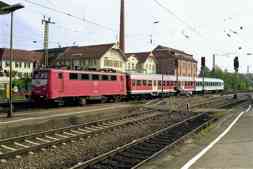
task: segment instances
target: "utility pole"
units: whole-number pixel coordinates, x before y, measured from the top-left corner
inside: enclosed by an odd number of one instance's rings
[[[52,22],[50,17],[46,19],[45,15],[44,18],[42,20],[42,24],[44,24],[44,66],[47,67],[48,67],[48,47],[49,31],[49,24],[55,24],[55,22]]]
[[[202,77],[202,90],[203,94],[202,92],[203,96],[205,93],[205,65],[206,65],[205,61],[205,57],[201,57],[201,63]]]
[[[215,72],[215,66],[216,62],[215,64],[216,60],[216,56],[217,55],[213,54],[213,72]]]

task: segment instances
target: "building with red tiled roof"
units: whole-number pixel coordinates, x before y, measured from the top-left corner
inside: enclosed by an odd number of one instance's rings
[[[32,74],[34,66],[37,64],[40,64],[43,58],[43,54],[39,52],[29,51],[28,50],[14,49],[13,52],[13,59],[12,66],[14,74],[20,78],[30,78]],[[0,67],[3,73],[4,71],[7,76],[9,74],[10,64],[10,60],[9,62],[10,56],[10,50],[6,48],[0,48]]]
[[[128,59],[126,64],[127,72],[135,72],[142,73],[153,74],[157,73],[157,61],[155,57],[152,52],[140,52],[138,53],[127,53],[126,55]]]
[[[49,49],[49,64],[52,66],[62,66],[66,67],[70,69],[97,69],[95,70],[104,69],[112,69],[117,71],[124,72],[125,70],[125,63],[127,59],[125,55],[114,43],[109,43],[111,44],[104,44],[85,46],[74,46],[61,48]]]

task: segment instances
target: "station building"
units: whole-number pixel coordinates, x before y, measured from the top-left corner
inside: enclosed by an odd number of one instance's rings
[[[13,52],[13,60],[12,62],[13,76],[17,78],[31,78],[33,70],[36,65],[40,64],[43,55],[42,54],[42,53],[26,50],[14,49]],[[10,66],[10,49],[4,48],[0,48],[0,64],[1,76],[9,76]]]
[[[197,61],[192,57],[194,56],[183,51],[167,47],[159,45],[153,51],[153,53],[157,60],[158,64],[157,73],[161,74],[176,75],[178,72],[178,76],[194,78],[194,80],[197,76]],[[176,65],[176,61],[178,65],[177,67]]]
[[[115,44],[111,43],[112,44],[105,44],[86,46],[74,46],[62,48],[49,49],[49,64],[54,67],[54,66],[59,67],[67,67],[68,69],[85,70],[91,69],[92,70],[107,69],[111,69],[115,70],[119,72],[125,72],[126,68],[126,63],[127,59],[125,55]]]

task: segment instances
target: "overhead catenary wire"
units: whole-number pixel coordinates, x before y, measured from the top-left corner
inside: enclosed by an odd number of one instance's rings
[[[195,28],[185,21],[178,16],[171,10],[159,1],[157,0],[153,0],[155,3],[171,15],[175,17],[180,23],[186,25],[188,28],[189,29],[194,32],[198,35],[201,36],[200,32]]]
[[[65,15],[69,17],[71,17],[83,22],[87,22],[88,23],[96,26],[106,30],[110,31],[114,33],[117,32],[116,30],[110,27],[97,23],[88,19],[77,16],[72,14],[72,13],[61,10],[54,8],[44,5],[41,4],[30,0],[22,0],[33,5],[46,9],[52,11],[56,13]]]

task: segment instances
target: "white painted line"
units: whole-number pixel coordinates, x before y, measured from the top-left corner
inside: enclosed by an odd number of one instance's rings
[[[70,112],[58,114],[51,115],[47,115],[40,117],[39,117],[23,118],[23,119],[8,121],[4,122],[0,122],[0,125],[7,124],[15,123],[24,121],[35,120],[39,120],[48,119],[56,117],[60,117],[72,115],[76,115],[88,112],[93,112],[107,110],[113,109],[111,107],[107,107],[105,108],[101,108],[89,110],[82,111],[76,112]],[[118,106],[117,108],[130,107],[127,105],[120,105],[122,106]]]
[[[240,118],[245,112],[241,112],[236,118],[223,133],[220,135],[212,142],[200,152],[185,164],[181,169],[188,169],[195,163],[204,155],[218,142],[228,133],[237,122]],[[251,104],[248,109],[245,111],[248,112],[251,108]]]

